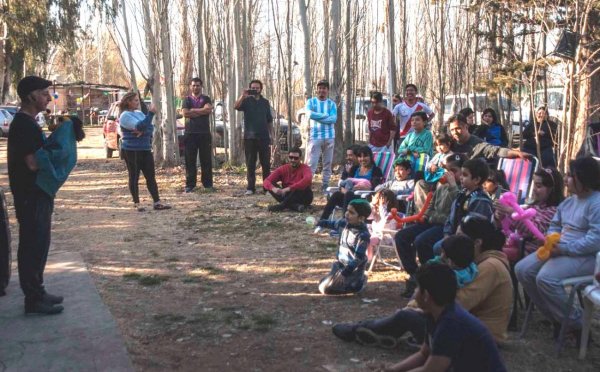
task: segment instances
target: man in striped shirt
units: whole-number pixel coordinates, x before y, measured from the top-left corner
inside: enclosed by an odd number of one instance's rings
[[[317,97],[313,97],[307,100],[305,108],[308,112],[309,120],[309,136],[306,155],[306,160],[314,177],[319,160],[322,154],[323,171],[322,169],[322,187],[324,191],[328,186],[331,174],[335,137],[335,124],[337,120],[337,108],[335,102],[328,98],[329,90],[329,83],[325,80],[320,80],[317,85]]]

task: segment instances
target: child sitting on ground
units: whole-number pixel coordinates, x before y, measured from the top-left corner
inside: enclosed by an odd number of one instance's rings
[[[461,185],[463,188],[459,193],[453,203],[451,209],[450,214],[444,226],[444,238],[449,236],[455,234],[462,220],[468,216],[491,220],[494,212],[493,203],[482,187],[482,185],[489,175],[489,168],[486,162],[480,159],[471,159],[464,162],[462,166]],[[438,254],[441,250],[441,240],[434,245],[434,254]]]
[[[362,291],[366,285],[367,279],[365,272],[367,261],[366,253],[370,240],[370,235],[365,222],[367,218],[371,213],[371,207],[368,201],[364,199],[355,199],[349,202],[345,215],[345,218],[338,221],[320,220],[316,226],[337,229],[343,229],[340,235],[337,259],[332,266],[330,273],[319,282],[319,290],[321,294],[336,295],[354,293]]]
[[[506,181],[506,177],[504,171],[495,169],[490,169],[490,172],[487,178],[483,184],[483,188],[492,201],[497,201],[503,193],[509,191],[509,186]]]
[[[367,256],[369,263],[372,259],[374,250],[380,243],[384,236],[384,230],[396,230],[397,225],[395,220],[391,218],[391,210],[396,207],[397,202],[395,193],[391,190],[387,189],[381,189],[374,195],[371,205],[371,211],[372,223],[368,227],[370,234],[371,234],[370,243],[367,250]]]
[[[400,159],[394,162],[394,179],[386,182],[377,186],[375,189],[376,192],[384,189],[388,189],[392,191],[397,195],[408,195],[413,192],[415,183],[410,177],[412,171],[411,166],[411,161]]]
[[[457,283],[459,290],[474,281],[478,273],[477,266],[474,261],[474,241],[467,236],[462,234],[458,234],[449,237],[443,241],[441,256],[437,256],[429,261],[430,262],[447,263],[454,271],[456,275]]]

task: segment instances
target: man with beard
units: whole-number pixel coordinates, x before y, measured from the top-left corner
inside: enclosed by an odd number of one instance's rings
[[[312,187],[312,174],[310,168],[301,162],[301,149],[295,147],[290,149],[288,153],[289,163],[281,166],[274,171],[263,183],[263,186],[275,199],[279,203],[268,207],[268,211],[275,212],[290,209],[295,211],[302,212],[311,204],[313,199]]]

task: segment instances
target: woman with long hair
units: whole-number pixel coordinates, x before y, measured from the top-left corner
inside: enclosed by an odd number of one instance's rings
[[[121,150],[127,166],[129,176],[128,183],[134,204],[134,208],[141,212],[145,210],[140,204],[138,186],[140,171],[142,172],[146,180],[147,187],[152,197],[154,203],[152,207],[156,210],[162,210],[171,208],[169,205],[163,204],[160,200],[157,183],[155,177],[155,169],[152,151],[152,139],[154,127],[152,124],[152,120],[156,111],[155,107],[151,104],[147,116],[139,110],[140,104],[140,99],[138,93],[134,92],[129,92],[120,101],[119,106],[121,113],[119,120],[122,133],[122,137]]]

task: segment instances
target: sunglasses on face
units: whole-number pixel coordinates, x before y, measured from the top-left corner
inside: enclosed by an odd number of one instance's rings
[[[291,160],[299,160],[300,157],[298,156],[289,155],[288,158]]]

